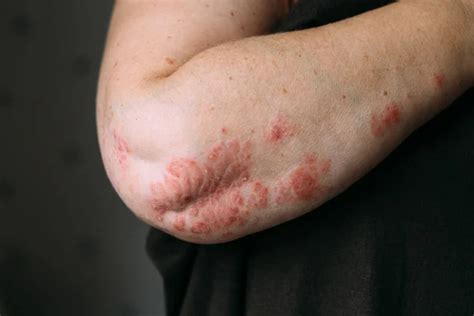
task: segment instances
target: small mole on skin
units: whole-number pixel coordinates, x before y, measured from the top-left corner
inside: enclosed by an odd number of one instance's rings
[[[341,96],[343,97],[341,98],[346,99],[346,96],[344,95]]]
[[[233,18],[235,15],[233,11],[231,11],[230,14]]]
[[[168,57],[165,58],[166,63],[168,63],[170,65],[174,65],[175,63],[176,62],[172,59]]]
[[[233,80],[233,77],[231,76],[230,75],[228,79],[230,80]]]
[[[385,91],[383,92],[384,96],[387,96],[389,94],[387,93],[389,92]]]
[[[318,72],[315,70],[313,71],[314,75],[318,75]]]
[[[286,88],[283,88],[282,90],[283,94],[287,94],[288,92]]]
[[[221,127],[221,133],[223,134],[227,134],[228,131],[227,128],[223,127],[222,129]]]

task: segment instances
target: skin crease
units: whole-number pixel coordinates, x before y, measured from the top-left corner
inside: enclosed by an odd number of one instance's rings
[[[257,3],[250,1],[151,1],[146,3],[129,0],[118,2],[111,25],[99,83],[97,116],[99,141],[106,171],[115,189],[130,209],[142,220],[181,239],[198,243],[224,242],[266,229],[307,213],[341,192],[374,167],[414,130],[439,112],[471,85],[474,78],[472,27],[468,19],[471,2],[438,1],[404,1],[343,21],[316,29],[258,37],[248,37],[264,33],[274,21],[287,11],[287,2]],[[215,27],[214,22],[223,26],[210,34],[204,30]],[[192,19],[185,15],[193,11]]]

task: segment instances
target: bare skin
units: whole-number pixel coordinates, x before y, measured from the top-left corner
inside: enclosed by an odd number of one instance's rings
[[[183,240],[200,243],[226,242],[274,226],[307,213],[346,189],[383,159],[413,131],[442,110],[474,83],[473,1],[404,1],[343,21],[316,29],[273,35],[257,36],[268,31],[271,25],[288,11],[288,1],[125,1],[117,1],[101,73],[97,103],[98,132],[102,155],[109,178],[123,201],[142,220]]]

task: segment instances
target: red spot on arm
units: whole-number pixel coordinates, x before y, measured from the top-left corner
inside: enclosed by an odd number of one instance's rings
[[[178,216],[175,220],[175,221],[173,225],[176,230],[180,231],[184,231],[185,229],[185,225],[186,225],[184,217],[180,216]]]
[[[268,188],[265,187],[261,182],[257,181],[255,181],[251,186],[248,201],[246,206],[252,209],[266,208],[268,203]]]
[[[317,172],[316,162],[314,157],[310,156],[311,157],[307,157],[306,161],[295,169],[290,175],[289,183],[292,190],[296,198],[302,200],[310,200],[313,198],[316,191],[319,187],[318,170]]]
[[[289,123],[287,119],[283,114],[279,113],[270,123],[265,133],[265,138],[267,142],[274,144],[278,144],[282,142],[286,138],[294,135],[294,129]]]
[[[433,83],[435,87],[439,89],[443,88],[445,81],[445,76],[442,74],[435,74],[433,77]]]
[[[300,201],[308,201],[318,199],[325,190],[325,188],[321,183],[321,178],[329,173],[331,168],[331,161],[329,160],[318,162],[315,156],[309,155],[302,162],[291,171],[287,177],[279,181],[275,190],[276,194],[276,204],[283,204],[292,203]]]
[[[127,164],[128,158],[130,151],[129,147],[126,141],[120,136],[118,134],[115,129],[114,129],[112,133],[114,140],[114,154],[117,160],[119,165],[122,170],[126,168]]]
[[[194,224],[193,225],[191,228],[191,232],[195,233],[196,234],[209,234],[211,230],[209,226],[206,223],[202,222],[198,222]]]
[[[371,117],[371,126],[372,134],[377,137],[383,137],[387,131],[393,128],[400,123],[401,119],[401,114],[400,107],[396,104],[392,103],[387,105],[381,113],[373,113]]]

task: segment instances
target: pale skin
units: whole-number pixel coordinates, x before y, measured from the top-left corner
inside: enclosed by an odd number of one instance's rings
[[[380,162],[411,133],[441,111],[474,83],[474,1],[441,1],[406,0],[324,27],[274,35],[265,35],[276,21],[287,13],[289,2],[279,0],[167,0],[122,0],[116,2],[100,76],[97,103],[97,119],[100,148],[108,176],[122,200],[142,220],[181,239],[198,243],[216,243],[229,241],[269,228],[305,214],[342,192]]]

